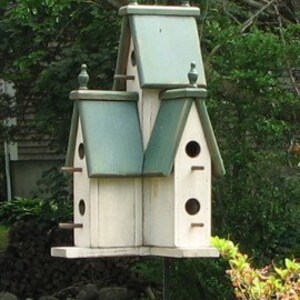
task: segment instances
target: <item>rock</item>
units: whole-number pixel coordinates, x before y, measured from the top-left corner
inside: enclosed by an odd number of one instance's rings
[[[58,300],[56,297],[52,296],[43,296],[38,299],[40,300]]]
[[[69,297],[75,299],[98,299],[99,293],[96,288],[86,290],[80,294],[82,287],[86,286],[86,282],[99,282],[99,277],[105,283],[107,279],[111,285],[128,286],[136,286],[135,279],[131,279],[131,266],[138,258],[120,258],[86,259],[67,260],[50,256],[50,246],[59,245],[73,245],[72,236],[71,232],[57,229],[57,224],[41,222],[32,219],[16,223],[11,229],[10,234],[10,243],[6,251],[0,254],[0,292],[8,291],[13,294],[22,299],[31,298],[31,300],[37,300],[44,295],[55,295],[56,298],[65,300]],[[52,298],[41,298],[44,299],[54,299]]]
[[[0,300],[18,300],[18,298],[13,294],[6,292],[0,292]]]
[[[128,288],[118,287],[106,287],[108,288],[103,288],[99,290],[100,298],[102,300],[131,300],[138,296],[136,294],[133,290],[126,289]]]
[[[79,293],[77,296],[77,299],[80,300],[100,300],[99,295],[99,293],[96,287],[92,284],[87,284]]]

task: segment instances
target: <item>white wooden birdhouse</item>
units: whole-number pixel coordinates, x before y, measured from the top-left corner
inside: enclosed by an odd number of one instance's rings
[[[74,224],[68,225],[74,229],[75,247],[60,247],[52,249],[52,256],[81,257],[127,255],[155,255],[175,257],[206,257],[218,255],[217,249],[211,247],[209,242],[211,233],[211,175],[221,175],[225,173],[222,161],[205,104],[206,84],[196,20],[200,13],[199,8],[183,7],[142,6],[131,4],[120,9],[120,14],[123,18],[121,37],[113,91],[96,91],[88,90],[85,84],[81,82],[81,89],[71,92],[70,97],[75,102],[68,150],[66,170],[74,172]],[[88,77],[83,68],[82,73],[83,80]]]

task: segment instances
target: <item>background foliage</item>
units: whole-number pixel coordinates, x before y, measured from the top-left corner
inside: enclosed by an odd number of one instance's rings
[[[213,217],[214,232],[240,243],[242,251],[252,255],[256,264],[261,265],[284,256],[300,256],[300,214],[299,155],[288,152],[290,141],[300,137],[299,69],[300,65],[300,6],[297,1],[265,0],[199,0],[192,3],[202,8],[199,26],[208,82],[209,97],[207,103],[227,172],[225,177],[214,182]],[[9,99],[1,97],[1,118],[17,114],[20,119],[29,102],[35,103],[36,117],[32,126],[50,135],[55,146],[61,151],[65,151],[70,121],[72,103],[68,100],[68,91],[77,88],[77,76],[81,63],[88,63],[92,88],[105,89],[110,88],[117,52],[120,24],[116,9],[121,3],[117,1],[43,0],[1,1],[0,19],[0,77],[14,82],[17,91],[16,98],[17,105],[14,110],[9,109]],[[225,268],[221,260],[185,260],[174,263],[173,281],[176,288],[172,299],[185,299],[189,293],[191,299],[230,299],[232,291],[223,275]],[[152,272],[151,261],[140,267],[149,279],[160,278],[159,262]],[[19,128],[5,128],[1,126],[0,140],[12,139]]]

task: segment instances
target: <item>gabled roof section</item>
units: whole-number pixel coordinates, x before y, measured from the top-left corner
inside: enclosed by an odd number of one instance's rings
[[[193,100],[186,98],[187,99],[182,99],[166,101],[162,101],[150,139],[145,153],[143,173],[146,176],[168,176],[171,172],[174,162],[174,160],[186,122]]]
[[[67,150],[66,157],[65,165],[68,167],[73,167],[74,153],[75,149],[76,139],[78,127],[79,114],[78,107],[78,103],[76,102],[74,102],[73,106],[73,110],[72,114],[70,131],[69,135],[68,144]]]
[[[195,62],[199,73],[197,84],[200,86],[206,86],[206,81],[203,64],[199,38],[198,29],[195,17],[200,16],[200,11],[198,8],[184,7],[168,7],[137,5],[130,5],[120,9],[120,14],[124,16],[121,35],[120,46],[116,70],[116,74],[125,74],[128,56],[128,52],[131,35],[134,46],[134,53],[139,73],[140,85],[143,88],[169,88],[184,87],[189,84],[186,74],[189,70],[191,62]],[[114,89],[124,89],[124,82],[115,81],[114,85]]]
[[[208,146],[210,153],[212,161],[213,173],[216,176],[224,176],[226,173],[222,158],[220,152],[211,123],[209,116],[204,99],[197,98],[195,100],[201,123]]]
[[[132,176],[142,175],[143,156],[142,139],[140,129],[137,107],[137,93],[122,92],[94,91],[77,91],[70,94],[71,98],[76,99],[71,128],[70,140],[68,152],[68,160],[69,166],[75,151],[75,142],[79,119],[82,127],[83,139],[89,177]]]
[[[207,93],[205,89],[185,88],[187,89],[171,90],[162,93],[160,97],[162,101],[155,125],[150,138],[149,143],[144,158],[144,165],[143,174],[146,176],[168,176],[171,172],[178,147],[193,101],[195,101],[200,120],[204,133],[212,160],[213,172],[214,176],[221,176],[225,175],[225,170],[216,139],[213,130],[207,110],[204,99]]]

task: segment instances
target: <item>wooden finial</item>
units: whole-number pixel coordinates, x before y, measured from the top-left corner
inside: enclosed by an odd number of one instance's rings
[[[181,6],[188,7],[190,6],[189,1],[190,0],[181,0]]]
[[[81,67],[81,71],[79,75],[78,74],[79,89],[88,89],[87,84],[88,86],[89,78],[89,74],[87,72],[87,66],[86,64],[82,64]]]
[[[191,62],[191,68],[189,72],[188,73],[189,85],[192,87],[197,87],[197,84],[196,83],[198,79],[198,75],[199,75],[196,69],[196,64],[195,62]]]

